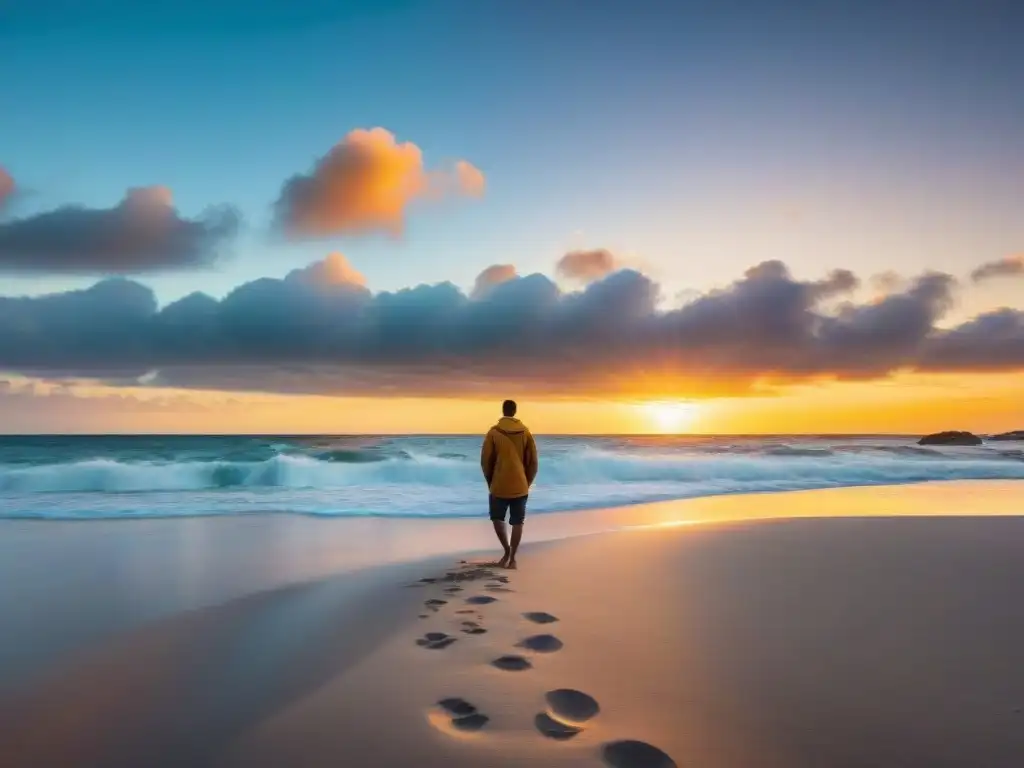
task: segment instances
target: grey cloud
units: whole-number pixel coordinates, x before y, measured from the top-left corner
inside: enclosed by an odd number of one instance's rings
[[[953,329],[936,332],[921,359],[921,368],[936,371],[997,371],[1018,370],[1024,368],[1024,311],[1007,308],[1003,308],[977,316]]]
[[[851,379],[879,378],[899,370],[1024,370],[1024,313],[1012,310],[984,315],[947,331],[937,327],[952,305],[956,282],[949,274],[927,273],[910,282],[906,289],[870,303],[824,307],[858,285],[854,274],[840,269],[819,280],[797,281],[780,261],[759,263],[728,287],[703,294],[678,309],[659,310],[660,287],[633,269],[617,271],[576,292],[564,292],[546,276],[536,274],[500,281],[474,300],[449,282],[375,294],[354,282],[307,279],[318,270],[298,270],[282,280],[262,279],[241,285],[220,301],[197,292],[159,310],[150,289],[129,280],[105,280],[88,289],[36,298],[0,298],[0,370],[52,377],[86,375],[119,382],[137,379],[168,386],[297,393],[488,396],[498,389],[537,396],[598,396],[641,392],[652,397],[751,392],[767,385],[825,377]]]
[[[179,268],[205,268],[216,260],[221,245],[236,233],[240,218],[234,209],[224,206],[209,209],[197,219],[182,218],[173,206],[169,190],[161,187],[131,188],[119,205],[105,209],[67,206],[29,216],[0,222],[0,271],[27,273],[114,274],[144,273]]]
[[[994,261],[983,264],[971,272],[971,279],[975,282],[980,282],[994,278],[1018,276],[1024,276],[1024,255],[1021,255]]]
[[[851,271],[843,269],[835,269],[825,279],[810,284],[813,295],[819,298],[828,298],[848,293],[860,286],[860,280]]]
[[[851,378],[860,378],[880,375],[904,367],[912,367],[935,331],[935,325],[952,307],[956,279],[941,273],[927,273],[913,281],[904,292],[889,295],[877,302],[856,306],[848,305],[841,310],[838,317],[825,319],[820,329],[819,338],[834,357],[831,366],[836,372]]]
[[[905,277],[894,271],[890,270],[874,275],[870,278],[869,282],[873,290],[883,295],[896,292],[905,288],[907,281]]]

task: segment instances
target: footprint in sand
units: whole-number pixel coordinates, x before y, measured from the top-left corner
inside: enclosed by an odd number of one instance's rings
[[[452,586],[444,589],[443,592],[450,595],[463,591],[463,587],[457,586]]]
[[[490,592],[499,592],[508,593],[515,592],[510,588],[499,584],[495,585],[486,585],[485,589]]]
[[[458,640],[457,639],[442,632],[428,632],[422,637],[416,640],[417,645],[430,649],[442,649],[446,648]]]
[[[534,720],[534,724],[542,734],[557,741],[566,741],[574,736],[583,732],[583,728],[578,728],[573,725],[569,725],[559,722],[546,713],[542,712]]]
[[[613,768],[677,768],[677,764],[663,751],[648,743],[634,740],[623,740],[605,744],[602,749],[602,756],[605,763]]]
[[[557,741],[564,741],[572,738],[581,733],[583,729],[566,724],[554,719],[545,713],[540,713],[535,716],[535,725],[538,731],[543,735]]]
[[[544,612],[528,612],[523,614],[523,617],[532,622],[538,624],[547,624],[559,621],[559,619],[551,614]]]
[[[466,565],[462,569],[448,572],[443,579],[448,582],[473,581],[487,579],[497,579],[498,575],[490,568],[481,566]]]
[[[453,697],[440,700],[436,705],[439,715],[453,728],[462,732],[476,732],[483,728],[489,721],[489,717],[480,713],[474,705],[461,698]]]
[[[581,691],[574,689],[556,689],[546,693],[545,697],[551,716],[564,723],[575,725],[582,725],[596,716],[601,711],[598,702],[591,696]]]
[[[462,627],[461,631],[466,634],[475,635],[486,634],[487,630],[479,625],[476,621],[467,621],[462,621]]]
[[[600,709],[596,700],[587,694],[574,689],[557,689],[548,692],[545,696],[548,706],[548,712],[536,714],[535,726],[542,735],[555,740],[568,740],[582,732],[584,725],[599,713]]]
[[[433,612],[439,611],[440,607],[447,604],[447,600],[432,598],[424,601],[424,606],[429,610]]]
[[[555,636],[549,634],[533,635],[525,639],[518,643],[517,647],[525,648],[538,653],[552,653],[562,649],[564,644]]]
[[[474,605],[483,605],[492,603],[497,601],[497,598],[486,595],[476,595],[478,596],[473,596],[466,599],[466,603]]]
[[[504,671],[524,671],[532,668],[532,663],[527,659],[521,656],[513,655],[505,655],[493,660],[491,664],[495,667]]]

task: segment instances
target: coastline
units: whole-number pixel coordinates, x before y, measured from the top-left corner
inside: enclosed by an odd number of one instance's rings
[[[458,614],[463,596],[444,592],[444,582],[407,589],[421,578],[445,578],[465,555],[492,545],[485,521],[391,522],[364,528],[309,518],[204,519],[189,529],[184,520],[119,523],[7,523],[3,543],[21,559],[1,558],[7,663],[20,669],[0,698],[0,754],[24,757],[14,765],[335,764],[349,749],[376,756],[366,765],[398,765],[413,752],[419,765],[593,765],[604,745],[621,737],[651,742],[685,765],[846,766],[880,763],[1009,765],[1024,757],[1024,676],[1015,660],[1024,638],[1024,617],[1012,609],[1023,575],[1024,483],[958,482],[709,498],[581,513],[539,515],[530,521],[520,572],[506,572],[512,592],[489,592],[490,577],[465,584],[466,590],[499,598],[472,615]],[[543,736],[534,725],[546,689],[578,688],[600,701],[601,715],[565,743]],[[491,719],[479,733],[463,733],[433,707],[439,698],[463,697]],[[524,634],[549,632],[565,645],[554,654],[516,650]],[[508,653],[527,656],[534,668],[520,673],[495,670],[489,661]],[[427,649],[414,642],[429,630],[457,637],[451,648]],[[522,612],[547,611],[561,619],[549,627],[523,625]],[[487,627],[478,637],[460,632],[467,619]],[[64,646],[39,644],[50,631],[70,640]],[[423,609],[426,599],[448,600],[436,612]],[[385,563],[368,569],[355,552]]]

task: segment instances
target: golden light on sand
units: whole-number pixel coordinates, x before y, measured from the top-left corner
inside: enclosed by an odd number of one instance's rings
[[[699,412],[699,406],[694,403],[682,401],[654,401],[639,404],[638,407],[645,419],[655,427],[657,431],[667,434],[675,434],[688,430],[693,424]]]

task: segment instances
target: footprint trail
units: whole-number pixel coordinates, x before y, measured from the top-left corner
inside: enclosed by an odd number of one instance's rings
[[[456,609],[455,625],[461,633],[471,638],[489,632],[483,624],[483,606],[502,605],[495,594],[514,593],[509,576],[496,572],[494,566],[463,562],[455,570],[447,572],[444,577],[427,577],[410,586],[436,587],[447,597],[452,598],[465,590],[464,582],[480,581],[482,591],[464,598],[465,607]],[[534,715],[533,724],[537,735],[554,742],[571,741],[586,732],[601,711],[598,701],[588,693],[572,688],[557,688],[544,693],[545,710]],[[627,738],[605,742],[598,747],[600,761],[609,768],[677,768],[676,762],[662,750],[650,743]],[[435,726],[453,736],[475,735],[489,724],[490,718],[465,699],[450,697],[441,699],[431,708],[428,717]],[[533,654],[551,654],[565,649],[563,641],[552,633],[532,634],[516,643],[516,647]],[[533,669],[533,662],[527,656],[509,653],[493,659],[489,665],[504,672],[521,672]],[[451,646],[458,638],[443,632],[427,632],[415,642],[426,649],[440,650]],[[544,611],[529,611],[521,614],[522,620],[534,625],[547,625],[559,622],[559,617]],[[432,597],[423,603],[427,612],[419,615],[424,618],[430,613],[438,613],[449,601]],[[468,638],[466,642],[478,642]]]

